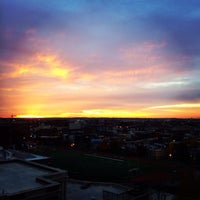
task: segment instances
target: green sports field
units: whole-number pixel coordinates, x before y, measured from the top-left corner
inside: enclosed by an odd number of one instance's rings
[[[66,151],[45,151],[37,153],[48,156],[52,158],[52,165],[63,169],[68,170],[69,176],[72,178],[88,180],[103,181],[124,181],[131,178],[131,177],[135,176],[135,169],[140,169],[140,172],[146,173],[151,171],[155,171],[158,167],[142,163],[132,160],[126,160],[115,158],[106,157],[93,154],[88,154],[80,152]]]

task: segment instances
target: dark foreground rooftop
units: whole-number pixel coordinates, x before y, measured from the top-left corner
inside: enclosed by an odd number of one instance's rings
[[[10,193],[17,192],[24,190],[31,189],[41,186],[41,184],[40,183],[36,181],[36,177],[44,175],[49,174],[50,170],[38,168],[18,162],[11,162],[9,163],[5,163],[0,165],[0,190],[6,193]]]
[[[0,199],[4,198],[8,199],[18,199],[25,200],[30,199],[34,200],[39,199],[50,199],[54,198],[56,200],[65,200],[65,192],[67,177],[67,173],[66,171],[40,164],[27,161],[19,160],[10,160],[8,161],[0,161]]]

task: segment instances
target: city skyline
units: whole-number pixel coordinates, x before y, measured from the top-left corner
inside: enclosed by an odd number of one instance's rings
[[[200,30],[199,26],[200,18],[200,3],[195,0],[188,1],[158,0],[151,1],[145,0],[61,0],[57,1],[51,0],[46,1],[34,0],[1,0],[0,5],[1,14],[0,55],[0,117],[9,117],[13,114],[17,117],[146,117],[157,118],[161,117],[200,118],[200,68],[199,64],[200,46]]]

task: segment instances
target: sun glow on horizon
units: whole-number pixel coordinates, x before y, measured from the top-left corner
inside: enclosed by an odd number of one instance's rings
[[[94,109],[92,110],[83,110],[83,114],[86,116],[93,117],[102,117],[100,116],[107,117],[117,117],[115,118],[119,117],[128,118],[136,117],[140,118],[145,117],[149,117],[150,115],[149,113],[141,111],[134,111],[120,110],[116,110],[100,109]]]
[[[75,112],[55,113],[47,113],[37,112],[37,114],[20,114],[16,115],[16,118],[52,118],[83,117],[99,118],[103,117],[110,118],[189,118],[193,117],[196,118],[200,118],[199,112],[200,104],[180,104],[176,105],[170,105],[156,106],[133,111],[123,110],[100,109],[93,109],[83,110],[79,112]],[[185,109],[189,109],[189,112],[186,112]],[[192,109],[195,108],[197,109]]]
[[[19,118],[46,118],[44,116],[30,115],[17,115],[14,117]]]
[[[150,117],[150,114],[146,112],[138,111],[133,112],[124,110],[115,110],[99,109],[96,109],[92,110],[84,110],[80,112],[74,113],[70,113],[52,114],[37,115],[31,114],[22,114],[16,115],[16,118],[45,118],[62,117],[60,118],[67,117],[98,117],[119,118],[135,118],[133,117],[139,118]]]

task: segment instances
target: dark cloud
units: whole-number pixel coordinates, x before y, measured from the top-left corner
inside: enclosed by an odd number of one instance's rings
[[[2,13],[1,34],[1,45],[0,49],[1,53],[1,60],[3,56],[6,59],[11,58],[22,52],[25,53],[29,49],[25,48],[25,43],[27,38],[26,34],[26,30],[34,25],[37,20],[39,23],[38,12],[37,14],[32,11],[31,10],[22,8],[22,7],[15,4],[9,3],[11,4],[5,4],[1,5],[2,8],[4,12]],[[36,18],[32,16],[36,16],[37,19],[34,22],[33,18]]]
[[[156,29],[162,32],[166,39],[170,48],[169,50],[173,53],[174,53],[191,56],[196,56],[200,54],[200,41],[199,37],[200,33],[200,26],[199,28],[200,21],[200,17],[196,19],[187,19],[183,18],[180,16],[155,16],[154,23]]]
[[[149,36],[153,38],[154,33],[158,39],[162,39],[166,41],[168,45],[167,46],[166,51],[169,54],[177,56],[177,55],[194,57],[195,56],[199,56],[200,52],[200,37],[199,39],[200,31],[200,15],[199,10],[200,2],[194,1],[189,2],[185,1],[177,2],[171,1],[166,2],[165,0],[161,5],[159,11],[158,9],[151,13],[146,21],[148,24],[148,28],[150,31],[148,32]]]
[[[179,101],[188,102],[199,102],[200,100],[200,88],[196,88],[198,89],[186,89],[183,91],[179,92],[179,94],[177,95],[175,95],[175,99]]]
[[[49,4],[42,4],[40,5],[39,1],[34,1],[38,3],[35,6],[33,1],[30,1],[30,5],[26,0],[25,2],[21,1],[4,1],[4,0],[0,2],[1,13],[0,36],[0,45],[1,59],[11,59],[21,54],[25,56],[28,53],[32,53],[38,49],[29,41],[30,37],[41,38],[41,40],[45,40],[50,33],[53,32],[58,31],[63,28],[63,24],[68,25],[68,16],[65,12],[65,16],[63,19],[63,13],[58,14],[56,11],[52,10],[52,8],[47,6]],[[32,36],[28,30],[34,30],[35,32]]]

